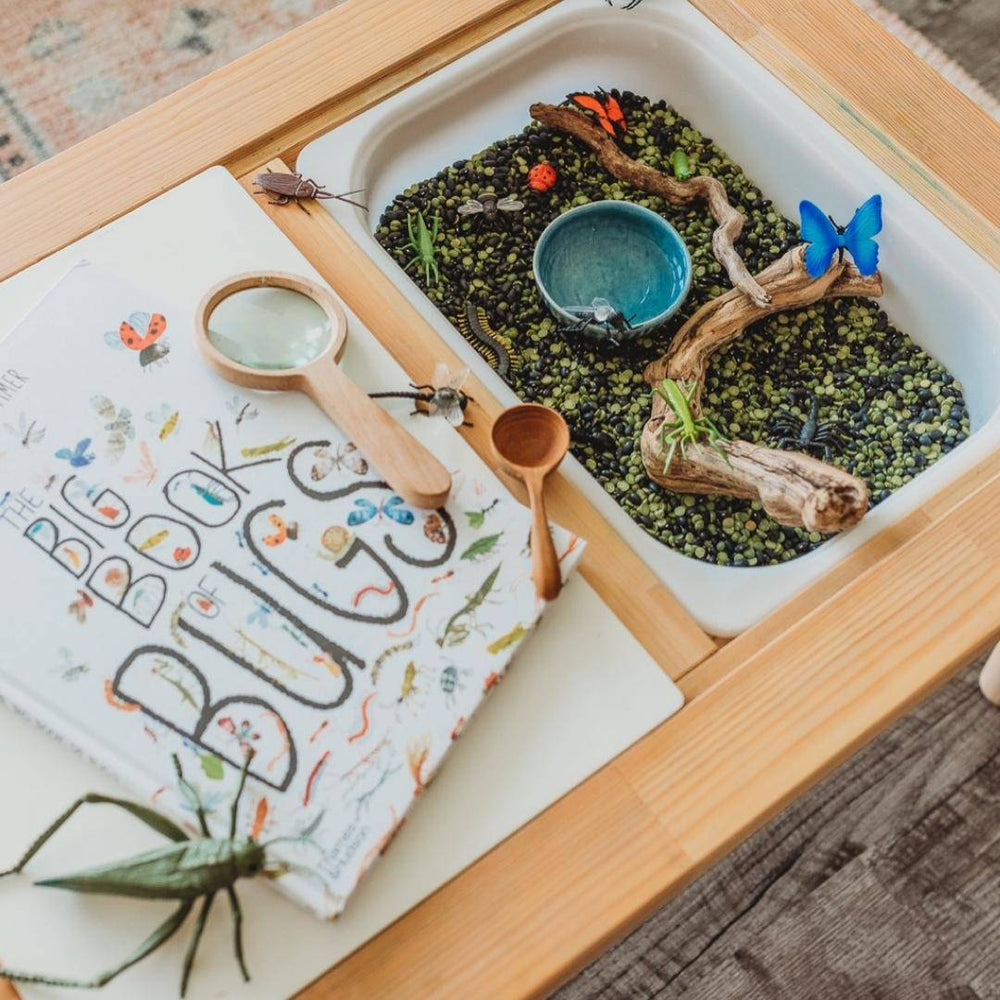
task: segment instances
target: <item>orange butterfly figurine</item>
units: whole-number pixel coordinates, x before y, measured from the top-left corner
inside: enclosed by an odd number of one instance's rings
[[[627,125],[625,117],[618,100],[612,95],[602,89],[598,89],[595,93],[575,93],[568,95],[569,100],[582,109],[593,112],[597,115],[598,123],[606,132],[614,138],[618,138],[626,133]]]

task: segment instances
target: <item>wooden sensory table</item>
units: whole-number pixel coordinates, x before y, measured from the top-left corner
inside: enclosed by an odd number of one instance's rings
[[[553,516],[600,543],[619,544],[624,562],[585,563],[582,572],[686,694],[688,706],[303,991],[302,998],[542,996],[600,953],[999,636],[1000,605],[1000,454],[994,454],[862,547],[757,625],[724,644],[704,634],[657,579],[638,562],[564,479],[557,484]],[[209,167],[221,163],[246,185],[265,164],[292,166],[304,143],[544,9],[555,0],[352,0],[0,187],[0,280],[7,277]],[[1000,127],[847,0],[690,0],[993,265],[1000,268]],[[416,380],[428,381],[434,361],[455,358],[398,291],[322,209],[273,208],[261,205]],[[462,433],[488,457],[488,418]],[[471,390],[489,417],[500,411],[497,401],[478,383]],[[624,580],[640,581],[626,599]]]

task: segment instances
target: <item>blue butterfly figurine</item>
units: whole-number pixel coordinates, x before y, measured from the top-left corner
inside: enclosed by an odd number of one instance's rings
[[[347,521],[348,526],[356,526],[366,523],[382,513],[400,525],[411,525],[414,521],[414,513],[403,505],[404,501],[398,495],[393,495],[377,507],[368,500],[362,498],[354,500],[354,505],[357,509],[352,511],[348,514]]]
[[[55,452],[55,457],[60,459],[67,460],[73,468],[84,468],[95,460],[95,455],[88,451],[91,444],[91,438],[86,438],[79,441],[74,449],[62,448]]]
[[[878,246],[873,237],[882,230],[882,200],[880,195],[875,194],[859,207],[846,227],[839,226],[817,206],[808,200],[800,201],[801,237],[808,245],[805,255],[806,268],[811,277],[817,278],[823,275],[830,266],[835,252],[839,252],[842,261],[845,248],[850,253],[861,275],[870,275],[876,272],[878,264]]]

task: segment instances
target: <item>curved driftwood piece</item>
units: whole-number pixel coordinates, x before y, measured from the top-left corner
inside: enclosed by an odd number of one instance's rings
[[[804,527],[810,531],[835,534],[859,522],[868,508],[868,491],[863,481],[833,466],[802,453],[779,450],[741,440],[723,442],[718,445],[728,458],[729,464],[711,447],[702,445],[688,446],[686,458],[676,455],[667,474],[663,472],[664,454],[660,451],[657,430],[668,414],[647,421],[641,440],[642,457],[648,474],[653,481],[676,492],[724,494],[760,502],[769,516],[781,524]]]
[[[865,278],[851,263],[834,263],[821,277],[814,279],[809,276],[804,263],[805,244],[793,248],[758,274],[757,279],[769,293],[768,305],[760,307],[735,288],[706,303],[690,317],[675,335],[667,352],[659,359],[649,364],[644,373],[645,381],[651,385],[667,376],[684,381],[698,381],[700,390],[709,357],[738,337],[748,325],[774,313],[812,303],[824,298],[845,297],[878,297],[884,292],[880,273]]]
[[[661,397],[654,394],[651,414],[641,437],[641,452],[648,476],[660,485],[677,492],[726,494],[747,499],[759,499],[767,513],[780,523],[826,534],[843,530],[858,522],[868,508],[868,490],[863,481],[839,469],[802,453],[773,449],[746,441],[726,441],[718,444],[729,463],[708,444],[689,446],[685,456],[676,455],[665,473],[659,426],[676,417]],[[644,380],[653,387],[666,377],[698,386],[691,403],[694,414],[700,413],[699,398],[710,356],[740,335],[749,324],[773,313],[810,304],[824,298],[844,296],[876,297],[882,294],[881,276],[863,277],[851,264],[835,263],[819,279],[810,278],[804,264],[804,246],[797,246],[756,276],[772,298],[768,307],[759,306],[736,288],[706,304],[678,331],[666,355],[646,367]]]
[[[541,103],[535,103],[529,109],[532,117],[545,126],[573,135],[591,148],[604,168],[615,177],[676,205],[699,199],[705,200],[717,225],[712,238],[713,254],[726,270],[734,287],[740,290],[761,308],[769,303],[768,293],[750,273],[734,245],[742,230],[745,221],[743,216],[729,201],[725,186],[714,177],[696,175],[685,181],[678,180],[654,168],[633,159],[621,150],[612,138],[588,117],[572,108]]]

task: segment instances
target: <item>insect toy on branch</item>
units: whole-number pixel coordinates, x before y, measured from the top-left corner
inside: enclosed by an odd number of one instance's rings
[[[803,200],[800,204],[801,234],[803,241],[809,244],[805,253],[805,266],[811,278],[819,278],[828,270],[835,254],[842,263],[845,249],[850,252],[860,274],[867,276],[876,274],[878,267],[878,246],[873,237],[882,230],[882,197],[876,193],[858,208],[847,226],[840,226],[811,201]]]
[[[659,386],[653,390],[671,409],[676,419],[672,421],[664,420],[659,429],[659,442],[661,451],[664,455],[663,473],[668,472],[679,446],[682,458],[686,457],[687,446],[708,442],[729,465],[729,458],[719,445],[726,439],[711,420],[704,415],[695,417],[690,407],[698,385],[694,381],[686,388],[673,378],[664,378]]]
[[[416,263],[423,267],[426,284],[438,286],[441,282],[440,273],[436,259],[435,243],[439,232],[440,218],[436,216],[432,218],[432,225],[429,230],[422,212],[417,212],[415,228],[413,212],[407,216],[408,241],[404,248],[411,251],[415,254],[403,268],[406,272]]]
[[[598,125],[613,138],[618,139],[624,136],[627,131],[627,123],[622,109],[617,99],[611,94],[599,88],[594,94],[586,93],[575,93],[568,95],[568,99],[577,106],[596,115]]]
[[[267,848],[278,840],[260,844],[252,838],[237,838],[238,805],[245,786],[248,769],[253,755],[252,751],[246,755],[231,809],[228,838],[213,838],[208,828],[205,808],[195,788],[185,780],[176,754],[173,758],[180,791],[196,816],[203,838],[193,840],[180,826],[151,808],[131,801],[89,792],[76,801],[38,837],[15,866],[0,873],[0,878],[21,872],[27,864],[83,804],[108,804],[123,809],[171,842],[117,863],[110,863],[60,877],[43,879],[35,884],[84,893],[179,901],[178,909],[119,964],[89,979],[60,978],[0,967],[0,978],[66,988],[100,988],[160,947],[178,931],[200,897],[202,903],[182,971],[180,995],[184,997],[196,952],[214,899],[219,892],[227,893],[234,920],[234,953],[245,981],[249,981],[243,953],[241,908],[233,885],[239,878],[260,876],[277,877],[290,869],[283,863],[268,866]]]

